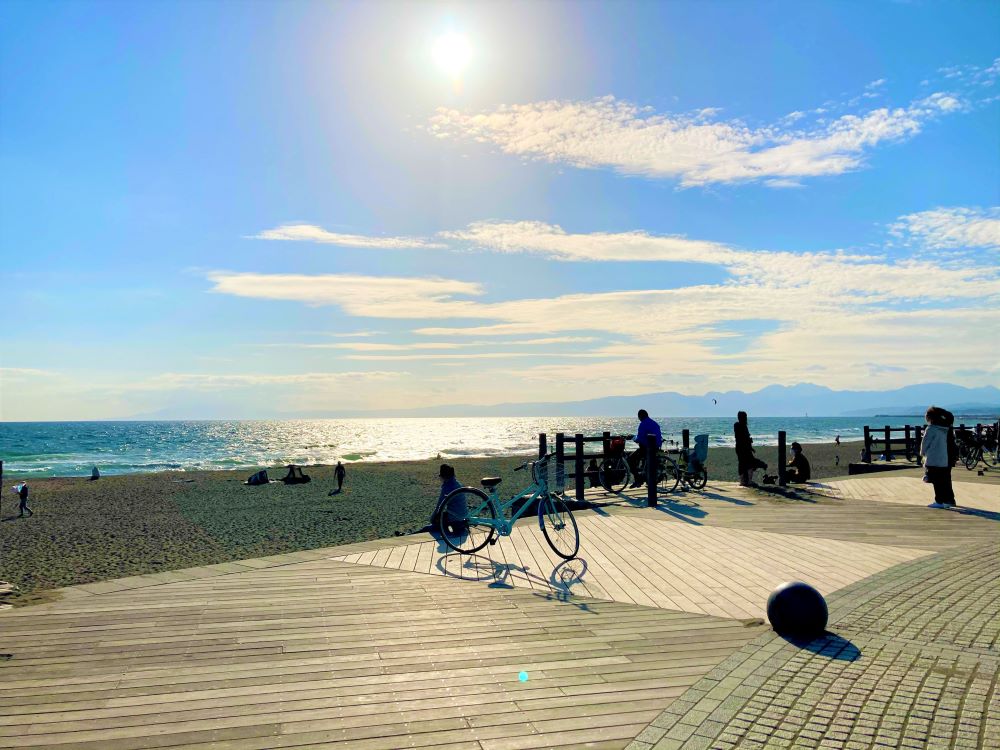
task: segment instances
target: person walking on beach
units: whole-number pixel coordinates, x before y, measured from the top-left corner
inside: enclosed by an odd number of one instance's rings
[[[940,407],[930,406],[924,416],[928,426],[923,435],[920,448],[920,454],[924,459],[926,476],[934,488],[934,502],[927,507],[936,508],[952,508],[956,506],[951,474],[952,467],[957,457],[957,447],[952,426],[954,418],[950,412]]]
[[[337,488],[336,492],[339,493],[342,491],[342,487],[346,474],[346,470],[341,461],[338,461],[335,471],[335,476],[337,483]]]
[[[634,438],[639,448],[628,456],[628,464],[634,480],[629,488],[639,488],[645,483],[643,473],[640,469],[646,454],[647,437],[651,435],[655,437],[657,450],[662,446],[662,432],[659,424],[650,418],[648,412],[644,409],[640,409],[636,415],[640,421],[637,432]]]
[[[754,486],[753,479],[753,472],[758,468],[767,469],[767,464],[756,458],[753,446],[753,441],[749,431],[748,422],[748,414],[744,411],[739,411],[738,420],[734,424],[735,450],[738,461],[738,471],[740,478],[739,484],[744,487]]]
[[[29,517],[33,515],[33,511],[28,508],[29,490],[28,482],[23,482],[15,488],[17,491],[19,498],[19,517],[23,517],[26,511]]]

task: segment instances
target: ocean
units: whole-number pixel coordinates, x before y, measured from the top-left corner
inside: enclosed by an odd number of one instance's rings
[[[0,455],[7,477],[87,476],[95,464],[104,475],[164,471],[252,469],[293,464],[334,464],[337,460],[378,462],[473,456],[497,456],[523,454],[536,451],[539,432],[556,433],[600,435],[605,429],[615,434],[632,434],[636,428],[636,418],[500,417],[496,418],[432,418],[281,420],[0,423]],[[864,425],[919,423],[920,417],[862,418],[832,418],[750,417],[751,432],[757,445],[776,445],[778,430],[786,430],[789,442],[831,442],[837,434],[845,441],[862,439]],[[659,418],[665,437],[679,439],[682,429],[710,434],[710,446],[733,445],[732,418]]]

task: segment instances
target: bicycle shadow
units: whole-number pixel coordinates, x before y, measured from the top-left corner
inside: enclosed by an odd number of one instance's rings
[[[520,580],[529,585],[533,583],[542,585],[548,590],[544,593],[536,591],[532,593],[545,599],[566,603],[584,611],[592,611],[586,602],[571,600],[575,595],[572,587],[582,584],[588,568],[587,560],[578,557],[571,560],[565,560],[555,566],[547,578],[534,573],[527,567],[509,563],[503,563],[478,555],[466,555],[452,553],[438,558],[436,566],[443,576],[470,581],[490,581],[488,588],[512,589],[516,587],[513,581]]]

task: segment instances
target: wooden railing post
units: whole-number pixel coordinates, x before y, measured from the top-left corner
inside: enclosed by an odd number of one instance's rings
[[[864,447],[862,460],[866,463],[871,463],[871,440],[870,427],[866,424],[864,427]]]
[[[884,455],[887,462],[892,460],[891,445],[891,427],[888,425],[884,425]]]
[[[682,429],[682,447],[685,452],[689,450],[690,444],[690,433],[689,429]]]
[[[539,433],[539,440],[538,455],[539,459],[543,458],[547,453],[547,435],[544,433]]]
[[[565,490],[565,481],[564,462],[565,458],[564,449],[564,443],[565,437],[563,432],[556,432],[556,449],[555,453],[556,469],[556,493],[563,493]]]
[[[918,466],[922,466],[922,458],[920,454],[920,447],[922,442],[923,428],[920,424],[915,427],[915,446],[914,451],[916,455],[916,462]]]
[[[786,466],[787,459],[786,454],[786,431],[778,431],[778,485],[783,487],[787,485]]]
[[[911,451],[911,444],[910,440],[911,436],[911,428],[909,424],[904,426],[905,434],[904,453],[908,455]]]
[[[646,435],[646,472],[647,494],[647,503],[648,507],[657,507],[657,447],[655,435]]]
[[[584,470],[584,445],[583,436],[580,432],[575,435],[575,459],[576,499],[582,503],[584,500],[585,479]]]
[[[604,431],[602,434],[602,452],[603,458],[607,458],[610,448],[611,433],[608,431]]]

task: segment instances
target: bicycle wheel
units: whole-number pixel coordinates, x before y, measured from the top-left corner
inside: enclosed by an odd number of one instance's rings
[[[619,455],[610,457],[603,460],[599,469],[598,476],[600,484],[609,492],[619,492],[629,485],[630,475],[629,468],[626,460],[624,456]]]
[[[495,524],[496,514],[492,503],[486,493],[476,488],[462,487],[452,492],[444,499],[439,515],[439,530],[447,546],[462,554],[472,554],[481,549],[492,540],[496,532]]]
[[[575,557],[579,549],[579,534],[577,525],[572,513],[562,498],[554,494],[550,494],[539,501],[539,524],[547,542],[557,555],[567,560]]]
[[[704,467],[689,473],[687,481],[693,489],[701,490],[706,486],[708,477],[707,469]]]
[[[677,466],[672,459],[664,458],[660,465],[660,470],[658,478],[657,489],[658,494],[664,494],[672,492],[677,489],[680,479],[680,472]]]
[[[985,465],[992,468],[998,466],[1000,463],[1000,453],[996,449],[988,451],[989,450],[984,449],[982,455],[982,459]]]
[[[973,470],[978,463],[979,457],[979,451],[972,448],[967,448],[964,453],[960,452],[960,458],[968,470]]]

